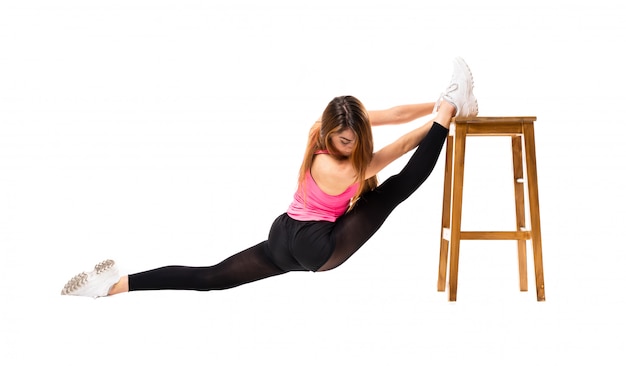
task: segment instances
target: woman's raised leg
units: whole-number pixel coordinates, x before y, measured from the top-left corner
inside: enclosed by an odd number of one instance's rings
[[[416,191],[432,172],[437,162],[444,143],[447,137],[451,119],[455,110],[453,105],[443,102],[435,119],[424,126],[432,126],[401,172],[389,178],[373,190],[364,194],[356,203],[352,210],[340,218],[337,222],[332,235],[335,247],[330,259],[318,270],[323,271],[335,268],[343,263],[361,247],[381,226],[394,209]]]

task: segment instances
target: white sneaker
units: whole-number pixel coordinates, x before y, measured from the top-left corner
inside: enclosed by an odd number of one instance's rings
[[[87,273],[83,272],[75,276],[67,282],[62,291],[61,295],[85,296],[94,298],[107,296],[111,287],[120,280],[118,268],[113,260],[106,260],[95,265],[94,270]]]
[[[473,92],[474,83],[472,74],[466,62],[460,57],[456,57],[453,62],[453,75],[449,85],[445,91],[441,95],[436,103],[434,111],[436,112],[439,108],[441,101],[444,100],[454,105],[456,109],[455,116],[462,117],[472,117],[478,115],[478,104]]]

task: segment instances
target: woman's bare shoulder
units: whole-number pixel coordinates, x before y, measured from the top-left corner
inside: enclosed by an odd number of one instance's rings
[[[311,169],[311,174],[320,189],[328,194],[335,195],[340,194],[346,190],[351,185],[356,181],[356,175],[353,168],[348,160],[339,160],[327,154],[319,154],[314,159]]]

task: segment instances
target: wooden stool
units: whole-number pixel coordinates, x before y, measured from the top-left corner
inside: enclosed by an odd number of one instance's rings
[[[438,285],[438,291],[445,291],[449,244],[450,246],[449,277],[449,301],[456,301],[458,276],[459,250],[461,240],[518,240],[519,281],[521,291],[527,291],[528,287],[527,274],[526,241],[531,239],[533,248],[537,301],[545,301],[539,207],[534,133],[534,122],[537,117],[460,117],[453,119],[447,141],[443,201],[441,240]],[[461,231],[461,220],[466,136],[512,136],[513,175],[517,226],[517,231]],[[524,203],[525,191],[524,182],[528,190],[530,229],[526,225],[526,209]],[[523,146],[525,154],[521,153]]]

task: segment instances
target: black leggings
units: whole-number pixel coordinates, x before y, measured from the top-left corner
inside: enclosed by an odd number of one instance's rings
[[[351,256],[378,230],[396,206],[408,198],[430,175],[436,164],[449,130],[435,122],[428,133],[400,173],[389,178],[373,190],[362,195],[353,208],[334,223],[321,221],[311,222],[296,221],[284,214],[278,217],[272,226],[267,240],[228,258],[216,265],[203,267],[169,266],[129,275],[129,291],[170,289],[203,291],[225,289],[292,271],[323,271],[335,268],[343,263]]]

